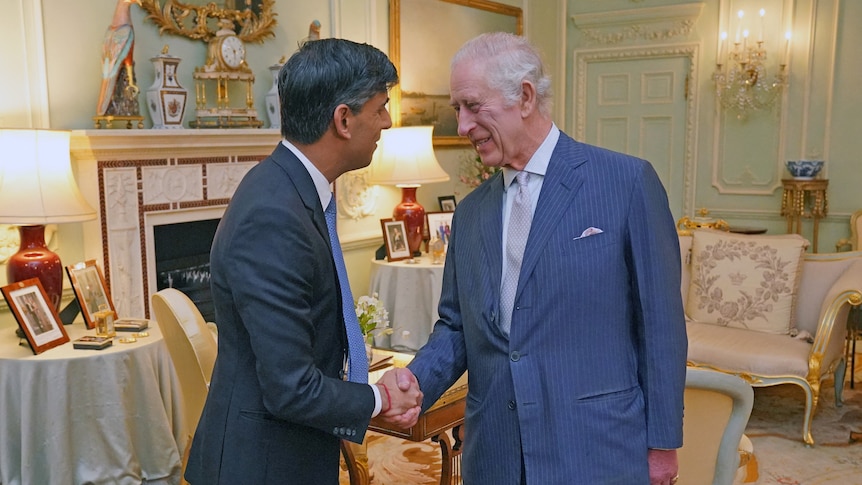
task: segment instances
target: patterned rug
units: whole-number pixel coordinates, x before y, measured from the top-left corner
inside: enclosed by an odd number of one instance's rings
[[[833,385],[829,382],[824,384],[812,426],[812,435],[815,441],[814,448],[807,448],[802,441],[802,425],[804,406],[804,394],[800,386],[786,385],[755,389],[755,403],[746,433],[752,441],[758,465],[758,479],[752,483],[763,485],[862,485],[862,441],[850,440],[850,433],[862,431],[862,383],[857,383],[853,391],[846,385],[844,391],[844,405],[840,407],[835,406]]]
[[[850,443],[850,433],[862,431],[862,382],[862,378],[857,370],[857,386],[852,390],[845,385],[843,407],[835,407],[832,382],[825,383],[812,425],[812,434],[816,443],[813,448],[804,447],[801,433],[804,405],[804,393],[797,385],[786,385],[755,389],[755,403],[746,433],[752,441],[757,464],[756,473],[749,474],[745,484],[764,485],[862,485],[862,439]],[[438,444],[430,442],[416,443],[369,432],[367,440],[369,467],[372,485],[406,485],[439,483],[441,459]],[[343,470],[340,484],[349,485],[347,473]]]

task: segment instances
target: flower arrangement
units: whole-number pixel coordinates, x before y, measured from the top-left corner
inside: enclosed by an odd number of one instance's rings
[[[478,154],[473,152],[462,159],[459,175],[459,180],[472,189],[477,187],[501,169],[498,167],[488,167],[483,164]]]
[[[374,335],[389,335],[393,333],[393,329],[389,328],[389,319],[388,312],[379,299],[377,293],[374,293],[370,296],[364,295],[359,298],[355,306],[355,311],[363,334],[367,343],[372,344]]]

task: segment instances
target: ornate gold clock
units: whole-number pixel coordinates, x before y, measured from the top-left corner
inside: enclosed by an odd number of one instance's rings
[[[233,22],[224,19],[219,22],[220,29],[208,44],[208,55],[206,64],[195,69],[193,76],[195,83],[196,119],[190,122],[191,128],[217,128],[260,127],[263,123],[258,117],[257,111],[254,107],[253,88],[255,77],[245,60],[245,44],[236,34],[233,29]],[[231,96],[240,98],[239,102],[232,101]]]

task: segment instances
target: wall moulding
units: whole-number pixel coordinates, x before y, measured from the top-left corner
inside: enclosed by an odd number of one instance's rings
[[[591,44],[615,45],[628,40],[641,39],[651,41],[665,41],[670,39],[689,35],[701,14],[705,4],[701,2],[676,5],[611,11],[594,13],[576,14],[571,17],[575,26],[581,31],[586,41]]]

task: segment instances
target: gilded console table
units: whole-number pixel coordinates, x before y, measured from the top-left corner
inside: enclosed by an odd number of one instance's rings
[[[829,180],[823,179],[806,180],[790,179],[782,179],[783,191],[781,210],[781,215],[787,219],[787,232],[801,234],[802,218],[811,218],[813,222],[813,252],[818,252],[818,236],[820,219],[826,216],[828,211],[827,188]]]

